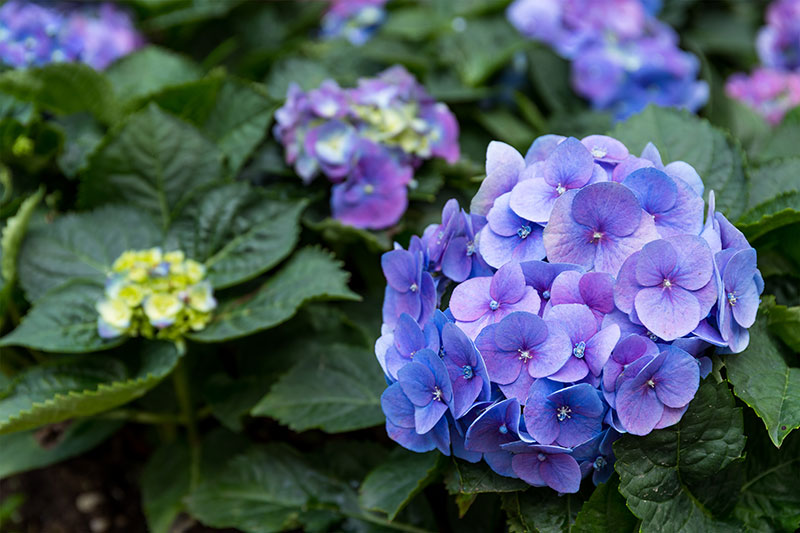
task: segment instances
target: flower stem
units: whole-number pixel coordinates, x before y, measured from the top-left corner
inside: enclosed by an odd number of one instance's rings
[[[190,487],[194,488],[197,484],[199,480],[199,473],[201,450],[201,444],[197,428],[186,367],[182,358],[179,363],[173,374],[173,383],[175,392],[187,430],[190,449]]]

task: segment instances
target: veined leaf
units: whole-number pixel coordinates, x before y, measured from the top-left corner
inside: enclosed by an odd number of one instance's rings
[[[452,465],[445,473],[445,481],[447,489],[450,494],[468,494],[513,492],[526,489],[530,486],[522,480],[503,476],[496,473],[483,462],[471,463],[453,458]]]
[[[770,308],[774,301],[765,298],[765,303],[761,308],[755,324],[750,329],[750,343],[747,349],[739,354],[725,355],[724,360],[728,381],[733,385],[735,394],[752,408],[763,421],[774,445],[779,447],[789,433],[800,426],[800,368],[788,366],[787,359],[796,355],[787,353],[777,340],[770,335],[767,324],[769,319]]]
[[[150,217],[130,207],[116,205],[103,207],[89,213],[71,214],[61,217],[50,223],[36,222],[28,232],[23,242],[19,258],[19,273],[20,283],[30,301],[34,302],[48,291],[77,278],[94,280],[99,286],[104,283],[113,263],[122,252],[128,249],[144,249],[161,244],[162,238],[161,233]]]
[[[201,68],[189,59],[166,49],[153,45],[149,45],[126,56],[113,63],[105,72],[106,76],[111,83],[115,94],[121,102],[129,102],[134,99],[156,92],[166,87],[192,81],[198,79],[202,74]]]
[[[385,512],[388,516],[389,520],[393,520],[402,509],[421,491],[439,475],[438,463],[440,455],[437,451],[422,454],[413,452],[397,447],[390,455],[387,461],[379,465],[368,474],[360,488],[359,497],[360,505],[365,509]]]
[[[673,426],[655,431],[644,437],[625,435],[613,445],[616,456],[615,470],[620,474],[620,491],[626,499],[629,509],[642,520],[640,531],[678,531],[693,532],[730,531],[730,526],[714,517],[708,507],[707,491],[717,483],[717,476],[724,475],[723,470],[742,455],[745,441],[741,409],[736,407],[726,383],[715,384],[704,381],[680,422]],[[725,493],[720,498],[729,498],[731,494]]]
[[[193,126],[162,111],[153,103],[148,107],[132,115],[116,130],[111,133],[90,158],[89,167],[82,181],[81,200],[86,206],[114,202],[125,203],[146,210],[160,219],[163,229],[167,228],[181,206],[190,200],[199,189],[222,179],[222,156],[218,149]]]
[[[187,256],[204,263],[208,270],[208,278],[216,289],[232,286],[252,278],[270,269],[286,257],[292,250],[299,236],[299,217],[308,202],[280,200],[273,198],[262,190],[255,189],[242,182],[222,186],[209,190],[185,208],[173,225],[170,232],[171,244],[185,251]]]
[[[385,387],[385,381],[371,351],[361,347],[341,345],[312,347],[312,353],[306,355],[285,375],[280,379],[251,411],[254,416],[269,416],[277,419],[295,431],[302,431],[315,428],[331,433],[356,430],[381,424],[385,420],[380,405],[380,396]]]
[[[565,494],[561,495],[547,487],[532,487],[525,491],[502,494],[503,509],[506,510],[509,529],[510,533],[526,533],[530,532],[553,533],[560,533],[571,530],[584,500],[582,494]]]
[[[211,321],[204,330],[191,334],[189,338],[201,342],[219,342],[245,336],[277,325],[291,318],[306,301],[325,299],[357,300],[359,296],[346,287],[349,273],[341,269],[341,264],[325,251],[317,248],[305,248],[294,255],[282,269],[259,289],[251,294],[231,300],[223,301],[216,311]]]
[[[576,518],[574,529],[577,533],[614,533],[633,532],[637,531],[638,520],[628,509],[624,498],[619,492],[619,479],[614,475],[610,480],[596,487],[591,496],[581,508]]]
[[[149,531],[153,533],[168,533],[175,519],[183,508],[182,499],[188,494],[190,486],[190,451],[184,440],[177,440],[166,444],[158,448],[148,460],[141,476],[142,505]]]
[[[91,354],[79,356],[65,356],[39,366],[33,367],[18,376],[0,396],[0,434],[24,430],[68,419],[95,414],[121,405],[139,397],[157,384],[175,368],[180,356],[174,345],[169,343],[143,341],[139,343],[132,343],[118,355],[102,354]]]
[[[45,189],[41,187],[37,192],[24,200],[15,215],[7,220],[0,239],[0,246],[2,250],[0,262],[0,274],[5,281],[11,283],[16,280],[17,272],[17,260],[22,241],[24,237],[29,223],[35,209],[44,197]]]

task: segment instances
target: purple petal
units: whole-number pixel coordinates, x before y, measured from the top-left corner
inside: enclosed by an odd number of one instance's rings
[[[565,383],[570,383],[578,381],[586,377],[589,372],[588,366],[584,360],[575,357],[571,355],[565,364],[556,372],[548,376],[549,379]]]
[[[488,452],[484,454],[484,459],[491,469],[498,474],[504,476],[514,478],[519,477],[513,472],[512,461],[513,455],[506,451],[499,451],[497,452]]]
[[[677,408],[686,406],[694,397],[699,385],[699,367],[695,358],[679,348],[666,347],[657,358],[664,358],[663,362],[652,378],[655,383],[654,389],[659,400],[668,407]]]
[[[489,375],[492,381],[499,384],[508,384],[516,380],[520,373],[523,363],[515,349],[512,351],[508,351],[501,349],[497,346],[496,333],[499,324],[494,324],[484,328],[477,337],[475,342],[476,346],[484,358]]]
[[[394,343],[400,354],[407,355],[411,355],[422,348],[426,347],[427,342],[422,330],[414,319],[406,313],[402,313],[399,318],[394,333]]]
[[[391,423],[399,427],[410,428],[414,428],[414,406],[407,397],[403,391],[400,383],[394,383],[387,388],[381,396],[381,404],[384,414]]]
[[[412,254],[405,250],[395,250],[384,253],[381,258],[381,265],[388,284],[397,291],[403,293],[409,291],[411,286],[419,283],[419,277],[416,260]]]
[[[492,299],[501,304],[518,302],[524,296],[526,291],[525,279],[521,268],[518,263],[512,263],[503,266],[492,276],[489,292]]]
[[[530,376],[529,372],[523,369],[515,380],[507,384],[498,384],[499,388],[507,398],[515,398],[521,405],[525,405],[530,387],[534,381],[534,378]]]
[[[456,282],[461,282],[465,280],[469,277],[472,267],[472,257],[468,251],[470,241],[466,236],[461,236],[452,239],[445,249],[442,259],[442,271],[445,276]]]
[[[588,341],[597,331],[597,324],[591,311],[587,306],[579,304],[563,304],[554,306],[547,311],[545,315],[545,320],[550,324],[556,324],[565,331],[573,345],[583,341]]]
[[[617,413],[622,424],[629,433],[636,435],[646,435],[654,428],[663,415],[664,407],[656,396],[655,391],[646,384],[639,383],[635,378],[623,382],[617,390],[615,403]]]
[[[580,281],[583,275],[582,273],[575,271],[565,271],[560,274],[553,280],[550,292],[550,303],[553,305],[572,303],[579,304],[586,304],[580,292]]]
[[[643,247],[639,256],[635,271],[636,282],[640,285],[647,287],[651,287],[659,285],[663,283],[665,279],[672,279],[672,274],[678,262],[678,255],[675,249],[670,242],[662,239],[648,243]]]
[[[526,164],[530,165],[538,161],[545,161],[547,158],[560,143],[566,139],[564,136],[551,134],[547,134],[536,138],[529,148],[525,156],[525,160]]]
[[[597,311],[594,315],[611,313],[614,309],[614,279],[610,274],[598,272],[591,272],[583,275],[579,281],[579,291],[584,303],[590,307],[593,311]]]
[[[487,148],[486,163],[486,176],[472,201],[470,209],[473,214],[484,215],[488,213],[496,199],[503,194],[511,191],[518,181],[518,177],[525,167],[525,163],[520,154],[512,147],[502,142],[492,141]]]
[[[544,224],[549,220],[554,204],[560,195],[557,191],[555,186],[550,184],[540,177],[536,177],[521,182],[516,185],[511,193],[509,206],[515,214],[522,218],[535,222]]]
[[[590,339],[586,343],[584,360],[594,376],[599,376],[610,356],[620,337],[620,331],[618,325],[611,325],[601,330]]]
[[[416,405],[415,412],[415,425],[417,433],[422,434],[428,433],[440,420],[448,408],[444,402],[440,401],[433,401],[422,407]]]
[[[399,382],[403,391],[410,401],[416,406],[425,406],[429,404],[433,401],[433,391],[436,384],[435,378],[433,373],[427,366],[420,362],[412,361],[401,368],[397,373]]]
[[[672,244],[677,254],[677,267],[671,279],[682,287],[689,290],[697,290],[705,286],[711,278],[713,273],[713,260],[710,248],[704,239],[698,236],[690,235],[681,235],[667,238],[667,241]]]
[[[564,193],[555,203],[548,223],[543,232],[543,242],[548,260],[554,262],[575,264],[587,269],[591,269],[594,263],[595,247],[591,240],[591,231],[585,226],[577,223],[572,216],[573,203],[578,191],[572,190]]]
[[[626,177],[622,184],[633,191],[645,211],[651,215],[668,212],[675,206],[678,198],[678,187],[672,179],[663,172],[653,167],[638,169]]]
[[[533,486],[544,486],[547,484],[540,475],[540,466],[543,461],[540,461],[536,453],[517,454],[512,456],[512,468],[515,474],[521,479]]]
[[[674,235],[686,234],[697,235],[702,231],[704,204],[701,196],[680,180],[675,181],[678,191],[677,200],[674,207],[665,213],[656,214],[654,219],[660,235],[666,237]]]
[[[455,319],[459,321],[468,322],[474,321],[490,311],[489,302],[491,298],[489,295],[493,277],[480,277],[468,280],[455,287],[451,296],[450,303],[450,309]]]
[[[543,444],[550,444],[555,442],[559,435],[561,429],[555,411],[558,406],[548,400],[548,396],[562,388],[562,384],[545,379],[538,379],[532,384],[528,393],[523,414],[527,430],[536,441]]]
[[[474,451],[489,452],[499,451],[501,444],[515,441],[517,438],[520,408],[518,400],[509,399],[495,404],[478,417],[470,426],[467,431],[465,443],[467,449]]]
[[[625,160],[629,154],[627,147],[618,140],[608,136],[600,135],[591,135],[581,139],[581,143],[589,150],[591,155],[596,161],[613,162],[617,162]]]
[[[688,403],[686,406],[679,408],[673,408],[665,406],[661,419],[655,424],[654,429],[662,429],[673,425],[680,421],[683,415],[688,408]]]
[[[515,351],[521,348],[532,347],[540,344],[546,340],[548,335],[548,329],[544,321],[535,314],[523,312],[514,312],[507,316],[496,326],[494,339],[498,348],[508,351]]]
[[[561,185],[565,188],[578,188],[586,184],[591,177],[594,167],[594,161],[592,156],[586,148],[576,139],[571,137],[558,144],[549,157],[545,160],[543,172],[546,181],[554,187]]]
[[[526,222],[512,210],[509,204],[512,193],[507,193],[500,196],[495,202],[487,216],[488,225],[494,233],[505,237],[517,235],[518,232]]]
[[[437,446],[430,434],[422,435],[418,434],[414,428],[405,428],[396,425],[387,420],[386,423],[386,432],[390,438],[405,448],[418,453],[422,453],[434,450]]]
[[[702,197],[704,190],[704,185],[697,171],[690,165],[683,161],[676,161],[666,165],[664,171],[670,176],[681,180],[689,186],[697,195]]]
[[[599,272],[605,272],[616,276],[622,264],[629,256],[642,248],[645,244],[660,238],[651,217],[643,216],[640,220],[640,224],[631,235],[624,237],[618,237],[608,234],[599,240],[596,245],[594,264],[594,269]]]
[[[595,231],[602,231],[621,237],[631,235],[638,227],[643,212],[635,195],[628,188],[614,182],[603,182],[590,185],[582,189],[576,194],[572,207],[572,215],[577,223],[584,225]]]
[[[635,297],[635,307],[638,317],[646,328],[667,342],[686,335],[696,328],[701,319],[699,302],[692,293],[676,286],[670,288],[656,287],[642,289]]]
[[[628,315],[633,309],[635,296],[641,288],[637,281],[635,276],[638,263],[641,252],[636,252],[627,258],[620,268],[614,288],[614,302],[617,308]]]
[[[564,330],[556,325],[552,325],[548,324],[548,336],[546,340],[530,351],[531,358],[527,365],[527,373],[534,378],[539,378],[548,376],[561,369],[572,356],[572,345],[568,336]]]
[[[546,485],[555,490],[561,493],[577,493],[580,488],[581,474],[580,468],[576,460],[569,455],[564,453],[560,454],[551,454],[547,456],[546,460],[542,462],[539,468],[539,475]]]
[[[756,271],[756,252],[753,248],[736,252],[731,258],[724,269],[723,278],[725,305],[729,306],[736,321],[740,326],[747,328],[753,325],[759,305],[759,294],[754,278]],[[735,299],[730,298],[729,294],[733,295]]]
[[[436,352],[428,349],[422,349],[415,356],[415,361],[423,364],[428,367],[434,376],[435,384],[441,391],[441,398],[444,403],[449,403],[452,398],[452,387],[448,373],[443,361]]]

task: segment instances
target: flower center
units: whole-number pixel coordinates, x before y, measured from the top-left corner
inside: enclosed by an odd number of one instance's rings
[[[567,406],[561,406],[556,410],[557,416],[558,421],[561,422],[565,421],[566,419],[571,418],[570,413],[571,413],[571,409]]]
[[[469,241],[467,244],[466,249],[466,255],[468,256],[472,256],[475,252],[475,245],[473,241]]]
[[[549,290],[547,290],[542,293],[542,298],[546,300],[549,300],[551,295]]]
[[[519,360],[526,362],[532,358],[532,356],[529,351],[530,350],[526,350],[518,349],[519,356]]]
[[[372,194],[374,191],[374,187],[372,184],[368,184],[363,187],[364,194]]]
[[[576,344],[573,350],[573,355],[578,358],[581,359],[585,356],[584,355],[586,345],[584,341],[580,341],[580,342]]]
[[[594,158],[602,158],[606,156],[607,154],[607,150],[601,147],[596,146],[592,148],[591,153]]]
[[[599,470],[603,468],[607,463],[606,459],[602,456],[598,456],[595,460],[593,464],[593,468],[596,470]]]
[[[668,279],[664,279],[662,283],[662,286],[665,288],[669,288],[672,286],[672,282]]]
[[[651,378],[645,383],[651,388],[655,388],[655,383],[653,379]]]
[[[603,235],[603,233],[599,231],[595,231],[592,236],[591,242],[596,244],[602,239]]]
[[[467,380],[471,379],[474,375],[474,371],[472,367],[469,365],[465,365],[462,367],[463,377],[463,378]]]
[[[522,239],[524,239],[531,234],[531,227],[527,225],[523,225],[517,232],[518,236]]]
[[[498,431],[502,434],[506,434],[508,433],[508,429],[505,423],[500,426],[499,425]]]
[[[442,393],[441,389],[437,386],[434,386],[434,389],[432,393],[434,402],[435,401],[442,401]]]
[[[409,288],[409,289],[411,292],[415,292],[418,290],[418,286],[416,283],[412,283]]]
[[[500,304],[500,303],[493,299],[492,299],[489,304],[490,309],[493,311],[497,310],[499,308]]]
[[[540,462],[542,462],[546,460],[546,455],[542,453],[539,453],[537,457]]]
[[[735,306],[738,300],[734,292],[728,292],[727,294],[727,298],[728,302],[731,306]]]
[[[656,341],[658,340],[658,337],[653,333],[649,331],[647,331],[646,334],[651,340],[655,342]]]
[[[560,183],[559,183],[556,188],[556,191],[559,196],[563,194],[566,190],[566,188]]]

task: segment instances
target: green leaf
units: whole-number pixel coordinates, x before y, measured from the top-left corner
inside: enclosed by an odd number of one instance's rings
[[[0,238],[0,276],[8,283],[12,283],[16,280],[17,272],[17,261],[21,245],[24,238],[30,221],[34,211],[45,195],[45,190],[43,186],[35,193],[24,200],[14,216],[9,218],[6,222]]]
[[[750,343],[747,349],[740,354],[731,354],[724,357],[727,379],[733,385],[735,394],[754,410],[763,421],[774,445],[780,447],[782,442],[792,430],[800,427],[800,368],[790,367],[788,363],[789,357],[797,357],[784,349],[776,339],[769,334],[767,327],[768,317],[771,312],[770,308],[774,301],[765,298],[765,303],[761,308],[755,324],[750,329]]]
[[[620,491],[626,498],[629,509],[642,520],[641,531],[684,531],[688,532],[729,531],[729,527],[712,516],[704,493],[716,483],[715,478],[726,467],[741,457],[745,442],[741,409],[736,407],[726,383],[715,384],[704,380],[680,422],[672,427],[654,431],[645,437],[625,435],[613,445],[616,456],[615,470],[620,474]],[[730,494],[723,494],[722,498],[729,498]]]
[[[768,161],[779,158],[797,156],[798,152],[797,147],[800,146],[800,111],[794,109],[785,115],[780,125],[772,130],[771,135],[762,143],[753,150],[753,155],[756,160],[761,161]]]
[[[20,431],[77,417],[92,415],[126,403],[141,396],[157,384],[172,371],[177,364],[180,356],[174,345],[167,343],[144,342],[130,344],[126,349],[114,354],[90,354],[79,356],[64,356],[27,370],[18,376],[7,389],[0,394],[0,434]]]
[[[58,157],[59,168],[69,177],[73,177],[86,168],[88,164],[90,154],[95,150],[102,140],[103,132],[98,122],[89,113],[77,113],[59,118],[56,122],[63,131],[65,140],[64,149]]]
[[[35,429],[0,436],[0,449],[4,450],[0,458],[0,479],[31,470],[48,466],[79,455],[92,449],[104,441],[114,433],[124,424],[120,421],[115,421],[88,419],[82,419],[71,422],[53,445],[44,446],[37,441]]]
[[[273,327],[291,318],[304,303],[313,300],[358,300],[358,296],[347,288],[348,273],[341,269],[341,264],[324,251],[317,248],[305,248],[294,255],[280,271],[255,292],[233,299],[221,302],[211,321],[204,330],[191,334],[189,338],[201,342],[220,342],[244,336]]]
[[[392,241],[387,232],[379,232],[366,230],[357,228],[344,224],[337,220],[330,217],[317,221],[312,220],[308,215],[303,220],[304,225],[316,232],[320,233],[321,239],[332,246],[339,246],[346,243],[366,247],[370,252],[377,253],[391,250],[392,245]]]
[[[429,452],[425,454],[412,452],[401,448],[396,448],[390,455],[386,462],[379,465],[368,474],[361,485],[359,493],[359,503],[365,509],[384,512],[388,515],[389,520],[393,520],[402,509],[420,492],[438,477],[439,471],[437,466],[440,455],[438,451]]]
[[[255,189],[243,183],[223,185],[205,192],[182,211],[171,228],[170,238],[174,247],[184,250],[189,257],[205,263],[208,270],[208,278],[216,289],[232,286],[253,278],[275,266],[291,252],[299,236],[299,217],[308,202],[280,200],[272,197],[261,189]]]
[[[115,131],[110,134],[90,159],[89,167],[82,181],[81,199],[84,204],[93,205],[116,202],[125,203],[145,210],[160,218],[162,227],[167,228],[181,206],[190,200],[199,188],[221,180],[222,172],[222,159],[220,151],[194,127],[162,111],[154,104],[150,104],[147,108],[132,115]]]
[[[186,503],[190,514],[207,526],[219,528],[236,528],[249,533],[269,533],[298,528],[305,513],[312,509],[336,507],[332,503],[338,501],[346,487],[311,467],[298,452],[282,444],[271,444],[266,446],[252,449],[231,459],[214,477],[208,478],[187,496]]]
[[[55,289],[38,300],[16,329],[0,339],[0,346],[23,346],[48,352],[85,353],[113,348],[124,342],[124,338],[110,339],[102,339],[98,333],[96,304],[103,296],[103,287],[91,281],[78,279]]]
[[[20,283],[30,301],[35,302],[46,292],[77,278],[93,280],[100,286],[104,283],[113,263],[122,252],[129,249],[144,249],[161,244],[161,233],[150,217],[131,207],[115,205],[103,207],[88,213],[71,214],[58,218],[52,223],[35,222],[29,230],[23,242],[18,261]]]
[[[624,143],[633,154],[639,154],[648,142],[652,142],[659,151],[664,164],[679,160],[687,162],[696,169],[703,181],[706,191],[714,189],[716,197],[716,208],[732,220],[738,219],[747,204],[747,181],[743,168],[741,148],[722,131],[712,126],[708,121],[696,117],[685,111],[649,106],[642,112],[617,125],[610,134]]]
[[[769,309],[768,318],[768,324],[770,331],[778,336],[788,346],[795,352],[800,354],[800,306],[789,307],[781,305],[775,305]]]
[[[583,502],[581,494],[564,494],[560,495],[548,487],[541,488],[530,488],[523,492],[515,492],[502,495],[503,508],[507,514],[510,533],[527,533],[531,532],[544,533],[559,533],[570,531]]]
[[[148,528],[151,533],[168,533],[175,519],[183,509],[183,498],[188,494],[190,487],[190,451],[184,440],[177,440],[163,445],[155,451],[146,463],[141,479],[142,505]]]
[[[453,458],[452,465],[445,473],[445,481],[447,489],[450,494],[467,494],[511,492],[528,489],[529,485],[522,480],[499,475],[492,470],[483,462],[471,463]]]
[[[227,79],[218,92],[216,102],[203,128],[204,132],[215,141],[227,159],[231,175],[237,175],[241,167],[268,132],[268,126],[272,118],[273,112],[279,107],[266,95],[266,89],[255,84],[237,80]]]
[[[218,373],[210,377],[203,386],[203,396],[214,416],[228,429],[239,432],[243,430],[242,418],[249,413],[269,389],[270,381],[263,376],[241,375],[234,379],[223,373]]]
[[[290,84],[297,83],[304,91],[316,88],[325,80],[332,77],[331,68],[322,62],[304,58],[288,58],[275,64],[270,71],[266,81],[268,94],[275,101],[285,101]]]
[[[507,143],[524,152],[532,142],[536,135],[532,128],[510,111],[505,109],[497,109],[499,110],[481,111],[476,111],[476,119],[495,137],[499,140]]]
[[[117,61],[108,68],[105,73],[112,86],[115,93],[120,101],[125,102],[151,94],[169,86],[176,85],[198,79],[202,74],[201,68],[189,59],[173,52],[157,46],[149,45]]]
[[[251,411],[253,416],[269,416],[277,419],[295,431],[318,429],[331,433],[350,431],[382,424],[385,419],[380,406],[380,397],[385,387],[385,381],[371,351],[360,347],[341,345],[313,346],[294,367],[280,379]]]
[[[588,501],[582,507],[577,516],[573,530],[577,533],[621,533],[627,531],[633,532],[637,531],[638,519],[630,512],[626,506],[625,498],[618,492],[619,482],[618,476],[613,476],[610,480],[597,486]]]
[[[86,111],[90,112],[102,122],[109,124],[114,122],[118,115],[118,106],[110,82],[100,73],[82,63],[53,63],[39,68],[8,70],[0,75],[0,90],[26,102],[31,102],[43,109],[58,114],[69,114]]]
[[[779,195],[745,212],[736,224],[751,241],[757,239],[766,234],[781,227],[790,225],[800,221],[800,211],[798,207],[800,203],[800,191],[791,191]]]

